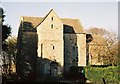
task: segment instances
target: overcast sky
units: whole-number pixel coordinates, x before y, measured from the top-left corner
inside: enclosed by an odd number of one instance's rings
[[[5,1],[7,2],[2,2],[2,4],[1,4],[5,12],[6,17],[5,19],[5,23],[11,25],[12,29],[12,35],[17,36],[18,32],[18,28],[20,23],[20,16],[31,16],[44,17],[52,8],[56,12],[59,17],[64,18],[78,18],[82,24],[82,26],[86,29],[93,27],[104,28],[110,31],[112,31],[118,33],[118,3],[116,2],[9,2]]]

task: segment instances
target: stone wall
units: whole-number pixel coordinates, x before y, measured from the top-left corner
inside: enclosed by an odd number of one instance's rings
[[[63,66],[63,25],[61,21],[58,16],[54,13],[54,11],[53,11],[51,12],[50,12],[41,24],[37,27],[38,41],[38,50],[37,50],[39,58],[40,57],[50,59],[59,63],[60,63],[61,66]]]
[[[78,64],[78,60],[77,62],[78,58],[78,52],[77,48],[78,50],[77,45],[77,38],[76,34],[64,34],[64,68],[65,72],[68,71],[71,66],[77,66]]]
[[[20,50],[18,49],[19,52],[17,52],[17,73],[22,79],[27,78],[32,78],[30,79],[34,78],[36,72],[35,71],[36,67],[37,55],[37,36],[36,32],[22,31],[22,33],[21,37],[18,38],[18,45],[20,49]]]
[[[84,33],[77,34],[73,33],[69,34],[68,33],[64,34],[64,67],[65,71],[68,71],[71,66],[86,66],[86,34]]]
[[[85,33],[81,33],[79,34],[75,34],[77,35],[77,39],[78,51],[78,66],[86,66],[86,34]]]

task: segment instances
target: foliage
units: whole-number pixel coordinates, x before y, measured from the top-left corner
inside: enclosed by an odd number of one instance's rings
[[[4,25],[3,23],[2,28],[2,48],[4,51],[7,50],[7,45],[5,40],[9,37],[7,36],[10,36],[11,32],[11,27],[8,25]],[[4,17],[5,17],[3,8],[2,11],[2,22],[4,22]]]
[[[2,25],[2,41],[5,41],[8,37],[9,35],[10,37],[11,31],[11,27],[7,25]]]
[[[3,67],[2,73],[7,73],[7,69],[8,61],[8,55],[5,51],[1,51],[0,54],[0,68],[2,69]]]
[[[99,64],[105,64],[109,65],[109,64],[113,65],[113,66],[117,64],[118,60],[117,61],[118,57],[118,47],[117,49],[118,44],[117,40],[117,36],[114,32],[108,31],[104,29],[100,28],[89,28],[91,29],[87,30],[88,33],[92,33],[93,39],[91,43],[89,43],[90,52],[91,58],[91,65],[94,58],[95,59],[97,60]]]
[[[9,37],[6,42],[7,46],[8,44],[8,50],[7,48],[6,53],[9,55],[7,55],[9,62],[8,64],[9,68],[9,73],[11,73],[12,68],[13,67],[11,66],[16,64],[16,47],[17,39],[14,37]]]
[[[0,9],[2,13],[0,14],[2,14],[0,18],[2,22],[1,21],[2,27],[2,51],[0,53],[1,58],[0,56],[1,60],[2,59],[1,63],[2,67],[0,68],[3,68],[3,72],[7,73],[8,63],[8,56],[9,56],[7,52],[6,52],[8,49],[8,45],[6,39],[7,41],[7,39],[11,34],[11,27],[10,26],[3,23],[5,21],[4,18],[5,17],[3,8],[0,8]]]
[[[2,51],[0,54],[0,58],[1,62],[0,60],[1,67],[2,65],[4,69],[3,73],[8,73],[8,69],[10,74],[11,72],[10,71],[12,64],[15,64],[16,60],[15,62],[16,57],[15,53],[16,55],[16,38],[14,37],[10,37],[6,40],[6,44],[9,46],[7,46],[7,50],[6,51]]]
[[[120,70],[119,72],[119,68],[120,66],[114,66],[116,67],[111,66],[103,68],[104,67],[89,67],[91,66],[85,68],[85,72],[87,79],[92,81],[92,82],[96,84],[98,83],[100,83],[98,84],[103,83],[103,77],[105,79],[106,83],[118,83],[119,82],[119,78],[118,78]]]
[[[17,41],[16,37],[10,37],[6,40],[8,41],[6,42],[8,46],[8,50],[5,52],[7,52],[9,56],[9,60],[10,58],[12,62],[13,61],[15,64],[16,55],[15,57],[16,51],[16,47]]]

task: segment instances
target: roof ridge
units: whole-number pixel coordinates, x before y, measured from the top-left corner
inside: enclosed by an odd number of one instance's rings
[[[33,16],[20,16],[24,18],[24,17],[31,18],[40,18],[44,19],[45,17]],[[77,18],[59,18],[62,19],[67,19],[76,20],[80,20]]]
[[[52,11],[55,11],[52,9],[45,15],[47,16],[43,17],[43,21],[42,19],[41,23],[38,24],[35,28],[43,22]]]
[[[32,18],[43,18],[45,17],[33,16],[21,16],[21,17],[25,18],[23,17]]]
[[[67,19],[76,20],[80,20],[77,18],[59,18],[62,19]]]
[[[44,18],[43,16],[43,22],[47,16],[53,11],[53,9],[51,9],[46,15]]]

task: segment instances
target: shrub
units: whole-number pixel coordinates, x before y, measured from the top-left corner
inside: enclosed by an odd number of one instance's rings
[[[93,67],[87,66],[89,67],[85,67],[85,74],[87,78],[88,79],[92,81],[94,83],[103,83],[103,77],[105,79],[106,83],[118,83],[119,81],[119,71],[118,67],[120,66],[113,66],[115,67],[111,66],[102,68],[104,67]]]

